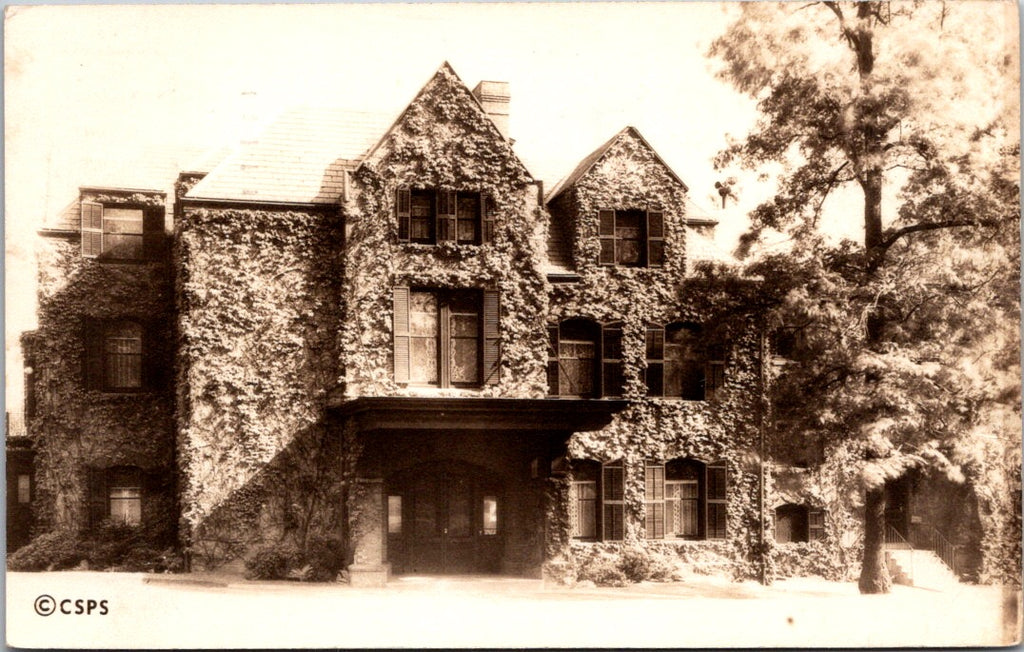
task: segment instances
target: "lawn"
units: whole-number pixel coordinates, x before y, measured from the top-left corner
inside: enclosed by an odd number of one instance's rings
[[[854,584],[795,578],[769,586],[696,576],[675,584],[647,583],[619,589],[546,587],[539,581],[504,578],[446,578],[406,577],[392,582],[387,589],[354,589],[349,586],[247,581],[231,576],[190,575],[168,576],[88,572],[7,573],[7,644],[20,647],[275,647],[564,647],[643,647],[958,646],[1010,644],[1020,637],[1016,623],[1016,595],[999,587],[962,586],[956,591],[942,593],[899,586],[886,596],[860,596]],[[64,614],[38,615],[33,608],[35,599],[44,593],[73,613],[76,600],[107,601],[107,614]]]

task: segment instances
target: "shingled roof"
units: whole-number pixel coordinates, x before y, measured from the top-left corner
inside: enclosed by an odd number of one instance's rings
[[[302,107],[285,112],[254,140],[245,143],[216,167],[187,194],[190,199],[236,200],[272,203],[302,203],[325,204],[337,203],[343,191],[344,171],[354,169],[369,149],[375,145],[393,121],[394,115],[345,109],[317,107]]]

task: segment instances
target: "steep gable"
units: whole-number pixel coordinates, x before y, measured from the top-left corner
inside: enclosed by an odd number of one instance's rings
[[[359,166],[360,172],[369,169],[402,168],[406,177],[403,182],[427,182],[436,186],[452,186],[464,181],[487,177],[506,178],[522,183],[531,182],[532,176],[514,152],[511,143],[499,130],[478,100],[446,61],[422,88],[383,136],[370,150]]]

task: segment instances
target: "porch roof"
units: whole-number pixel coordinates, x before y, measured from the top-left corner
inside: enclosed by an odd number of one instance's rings
[[[354,418],[361,431],[406,429],[427,430],[472,430],[549,432],[583,431],[600,429],[609,423],[613,415],[628,405],[626,400],[476,398],[392,397],[362,397],[336,403],[331,406],[337,416]]]

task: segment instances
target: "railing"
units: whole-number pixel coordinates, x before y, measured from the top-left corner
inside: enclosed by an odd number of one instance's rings
[[[916,534],[917,544],[917,548],[933,550],[936,554],[952,571],[954,575],[959,576],[957,560],[957,552],[958,546],[952,543],[935,528],[931,526],[921,528]]]
[[[912,585],[914,578],[914,547],[899,531],[890,524],[886,524],[884,532],[884,547],[890,549],[910,550],[910,569],[902,569],[907,573]]]

